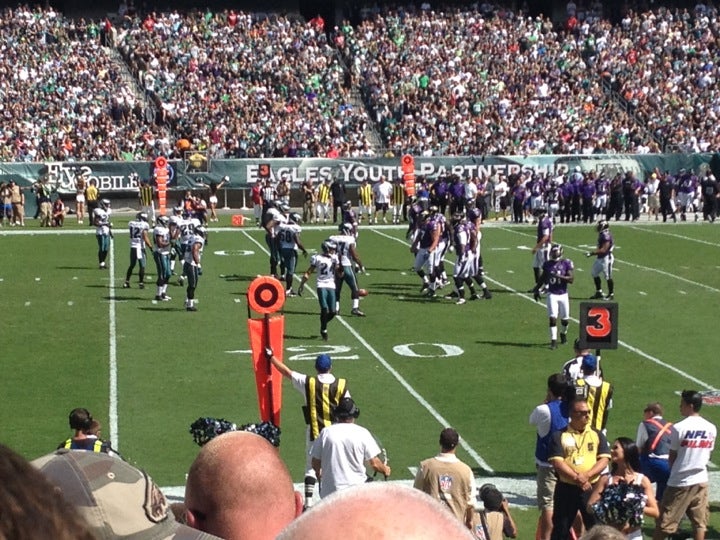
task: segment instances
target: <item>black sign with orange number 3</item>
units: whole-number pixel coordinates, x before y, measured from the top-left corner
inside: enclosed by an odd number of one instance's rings
[[[285,300],[285,291],[280,281],[270,276],[262,276],[253,280],[250,285],[247,292],[248,304],[251,309],[260,314],[269,314],[277,312],[282,308]]]
[[[580,304],[580,333],[579,338],[581,348],[610,349],[617,349],[618,335],[618,304],[611,302],[584,302]]]

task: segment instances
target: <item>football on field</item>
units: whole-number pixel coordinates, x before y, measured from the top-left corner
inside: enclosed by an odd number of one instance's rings
[[[358,290],[358,294],[360,297],[364,297],[368,295],[368,291],[365,289],[360,289]]]

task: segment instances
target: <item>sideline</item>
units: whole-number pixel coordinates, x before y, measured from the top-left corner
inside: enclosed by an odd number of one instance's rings
[[[385,368],[408,392],[412,396],[437,420],[443,428],[451,424],[426,400],[406,381],[398,371],[393,368],[389,362],[385,359],[341,316],[338,315],[334,318],[339,321],[368,351],[377,360],[382,364]],[[495,472],[490,466],[465,440],[461,438],[459,443],[467,453],[474,459],[478,466],[490,474]],[[263,253],[269,255],[267,248],[245,231],[241,232],[252,242],[258,246]],[[318,297],[313,286],[305,288],[316,298]],[[294,279],[298,279],[296,275]]]

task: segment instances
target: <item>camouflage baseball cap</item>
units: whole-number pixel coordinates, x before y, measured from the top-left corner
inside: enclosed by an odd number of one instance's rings
[[[67,501],[74,505],[89,524],[92,531],[98,539],[131,538],[135,540],[218,540],[216,537],[180,524],[175,519],[165,496],[147,474],[122,460],[103,453],[75,450],[61,449],[32,461],[32,465],[41,471],[50,482],[59,488]]]

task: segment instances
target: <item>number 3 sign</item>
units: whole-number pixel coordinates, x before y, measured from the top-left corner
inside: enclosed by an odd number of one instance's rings
[[[607,302],[584,302],[580,304],[580,326],[579,339],[581,348],[608,349],[617,349],[618,337],[618,304]]]

